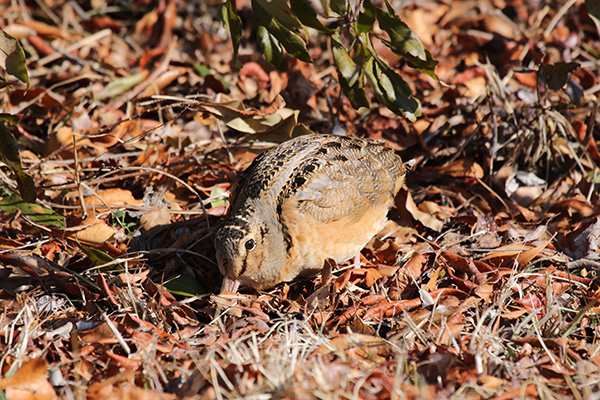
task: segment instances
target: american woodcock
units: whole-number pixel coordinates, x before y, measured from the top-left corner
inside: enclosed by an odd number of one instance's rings
[[[413,163],[404,163],[394,151],[373,140],[331,135],[310,134],[292,139],[260,155],[241,175],[232,195],[230,212],[224,224],[218,231],[215,239],[216,255],[220,271],[225,277],[223,290],[235,292],[240,284],[257,289],[265,289],[298,276],[310,276],[319,272],[328,258],[340,263],[350,259],[358,253],[372,237],[382,229],[395,196],[404,183],[405,175]]]

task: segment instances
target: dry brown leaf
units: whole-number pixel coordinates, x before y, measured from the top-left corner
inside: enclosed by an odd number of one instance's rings
[[[110,240],[117,231],[114,227],[107,225],[106,221],[91,217],[81,222],[81,226],[85,226],[84,229],[69,236],[83,242],[95,244],[102,244]]]
[[[21,24],[35,30],[38,35],[46,36],[52,38],[59,37],[63,39],[73,40],[77,40],[81,37],[77,35],[72,32],[67,31],[61,27],[51,25],[32,19],[28,19],[17,21]]]
[[[160,225],[164,235],[132,240],[117,236],[118,250],[109,242],[97,247],[111,256],[144,248],[183,248],[174,259],[168,252],[129,263],[128,274],[95,269],[59,229],[36,226],[24,214],[0,211],[0,245],[11,254],[0,256],[0,354],[6,354],[3,371],[43,352],[56,372],[51,379],[56,394],[101,400],[151,398],[314,398],[350,397],[358,399],[481,397],[500,399],[552,397],[588,399],[598,392],[597,374],[600,356],[595,356],[596,318],[599,313],[596,260],[600,252],[596,97],[600,83],[600,66],[586,58],[598,52],[597,31],[581,0],[573,7],[537,7],[535,2],[512,1],[414,2],[395,11],[414,30],[437,61],[436,74],[452,88],[415,70],[389,48],[383,20],[376,25],[374,49],[408,84],[421,105],[422,116],[412,125],[381,106],[370,84],[362,86],[373,107],[357,113],[344,96],[327,41],[305,41],[313,63],[302,63],[289,56],[276,68],[257,55],[251,26],[244,23],[238,61],[233,59],[232,40],[216,17],[216,7],[195,7],[193,13],[178,12],[193,5],[188,0],[138,1],[144,8],[135,20],[104,9],[105,1],[67,2],[53,1],[5,2],[8,12],[0,13],[0,26],[25,40],[32,87],[28,90],[9,75],[11,86],[3,89],[3,108],[23,118],[11,131],[19,143],[23,168],[33,176],[41,202],[70,222],[67,236],[82,219],[74,175],[96,191],[117,187],[133,192],[104,199],[129,209],[142,189],[162,189],[173,207],[195,209],[199,201],[181,186],[157,173],[128,170],[129,165],[158,166],[195,186],[206,200],[215,184],[225,189],[265,146],[261,142],[278,142],[307,130],[299,121],[325,132],[385,139],[387,146],[422,164],[407,176],[413,199],[398,196],[385,229],[364,248],[364,269],[325,272],[319,277],[290,282],[261,293],[184,297],[169,292],[162,284],[187,284],[183,276],[198,280],[210,292],[217,291],[220,278],[209,233],[222,222],[225,206],[209,208],[208,217],[189,221],[192,228],[181,235],[162,204],[148,206],[141,223],[147,229]],[[579,64],[562,91],[548,91],[539,70],[570,60]],[[79,231],[97,243],[107,239],[112,229],[105,221]],[[72,333],[72,340],[55,333],[75,320],[98,330]],[[508,180],[520,170],[542,178],[538,183],[521,179],[516,187]],[[251,16],[251,0],[238,0],[235,6],[243,20]],[[110,315],[125,342],[119,343],[101,315]],[[340,39],[354,59],[358,50],[347,31]],[[105,212],[104,203],[90,196],[88,213]],[[22,2],[35,21],[14,20]],[[175,99],[198,94],[198,107]],[[173,99],[143,99],[154,92],[171,94]],[[505,314],[486,320],[490,304]],[[511,325],[510,346],[497,345]],[[49,261],[84,275],[47,268]],[[525,338],[536,323],[542,336]],[[324,354],[306,352],[328,342]],[[449,228],[441,241],[434,233]],[[143,82],[119,78],[151,77]]]
[[[465,89],[463,95],[471,99],[476,99],[483,95],[486,91],[487,84],[487,80],[483,77],[475,77],[475,78],[467,80],[462,83]]]
[[[365,283],[367,287],[372,287],[375,283],[377,281],[383,277],[376,269],[372,268],[367,268],[369,269],[366,269]]]
[[[431,214],[421,211],[416,205],[409,191],[407,194],[405,206],[412,216],[417,220],[427,227],[435,231],[440,232],[443,227],[443,222],[439,220]]]
[[[467,159],[460,159],[450,164],[440,168],[440,172],[455,178],[470,177],[474,178],[483,179],[485,175],[482,167],[476,162],[470,159],[466,158]]]
[[[141,224],[143,229],[147,231],[157,226],[167,225],[171,223],[171,215],[169,212],[169,207],[165,205],[161,208],[153,209],[145,213],[140,219]]]
[[[537,256],[547,247],[550,242],[549,241],[543,243],[536,247],[525,251],[519,254],[517,258],[520,267],[523,267],[527,265],[531,260]]]
[[[147,389],[139,387],[135,384],[135,375],[133,371],[126,371],[111,376],[107,379],[103,379],[96,382],[89,386],[86,394],[88,399],[93,400],[143,399],[148,400],[165,400],[176,399],[175,395],[162,391]]]
[[[499,15],[486,15],[483,20],[483,23],[487,31],[497,34],[510,39],[515,39],[516,33],[514,28],[514,24],[510,23],[506,18],[503,18]]]
[[[47,377],[48,371],[46,363],[43,358],[36,358],[26,362],[17,370],[15,374],[9,377],[0,379],[0,389],[4,390],[8,399],[13,400],[50,400],[58,398],[54,389]]]
[[[515,319],[526,313],[528,311],[524,308],[519,308],[519,309],[501,314],[501,317],[505,319]]]
[[[370,335],[358,334],[345,334],[339,335],[330,340],[328,344],[322,346],[316,351],[318,354],[325,355],[332,352],[331,347],[333,347],[335,352],[340,352],[344,354],[348,357],[359,357],[364,361],[377,362],[375,361],[394,352],[393,347],[390,343],[379,337]]]
[[[105,204],[112,205],[143,205],[143,200],[135,199],[131,191],[125,189],[115,188],[99,191],[94,195],[86,197],[86,205],[92,206],[96,206],[99,208],[105,207]]]
[[[348,323],[348,327],[351,331],[352,333],[356,333],[366,335],[370,335],[372,336],[376,334],[376,332],[374,328],[370,325],[366,324],[360,317],[357,317],[350,322]]]
[[[494,288],[493,285],[487,284],[479,284],[475,289],[475,294],[486,302],[488,302],[491,296],[494,292]]]
[[[93,344],[97,343],[106,344],[111,344],[118,343],[118,340],[115,336],[114,332],[110,328],[106,322],[105,322],[89,330],[84,331],[80,331],[76,333],[77,339],[78,340],[85,344]]]
[[[150,272],[150,269],[143,271],[139,273],[133,273],[131,272],[120,274],[115,277],[108,282],[112,285],[122,285],[135,284],[145,280]]]
[[[528,244],[516,244],[502,246],[492,251],[490,251],[488,255],[482,258],[482,261],[490,260],[494,265],[501,266],[508,266],[516,260],[521,268],[527,265],[530,261],[541,253],[548,246],[549,242],[545,242],[540,245],[535,247]]]
[[[188,72],[188,68],[173,68],[166,71],[151,81],[146,83],[146,88],[141,91],[137,96],[143,98],[161,94],[163,89],[169,85],[178,78]]]
[[[416,279],[427,269],[428,258],[420,254],[416,254],[398,270],[397,279],[397,285],[399,286],[399,290],[402,291],[408,286],[413,284]]]
[[[491,376],[484,376],[479,379],[485,389],[490,390],[495,392],[497,391],[503,386],[507,384],[507,381],[503,379],[497,377]]]

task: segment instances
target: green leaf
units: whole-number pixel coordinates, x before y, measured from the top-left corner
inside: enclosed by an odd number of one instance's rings
[[[5,87],[10,87],[11,85],[7,81],[0,77],[0,89],[7,88]]]
[[[211,74],[211,72],[210,68],[204,65],[198,63],[194,63],[193,65],[195,70],[200,74],[200,76],[204,78],[205,77]]]
[[[333,31],[326,27],[318,20],[316,11],[309,0],[290,0],[291,9],[304,25],[311,27],[322,33],[330,33]]]
[[[204,78],[209,77],[219,81],[223,86],[223,88],[227,91],[231,90],[230,89],[230,84],[217,74],[213,74],[210,68],[204,65],[198,63],[194,63],[192,64],[195,70]]]
[[[18,169],[13,171],[15,175],[17,181],[17,185],[20,195],[27,201],[32,203],[35,202],[37,196],[37,192],[33,178],[29,175],[22,169]]]
[[[357,82],[351,87],[346,80],[340,75],[339,82],[345,95],[350,101],[351,105],[356,109],[363,107],[369,108],[370,104],[366,92],[362,86]]]
[[[110,82],[95,96],[95,100],[98,101],[106,98],[110,98],[115,97],[127,91],[143,81],[146,78],[141,74],[134,74],[121,78],[116,79]]]
[[[387,12],[391,15],[395,15],[395,11],[391,4],[390,4],[389,0],[385,0],[385,4],[387,9]]]
[[[368,33],[372,32],[375,20],[375,13],[373,7],[369,8],[365,8],[364,12],[360,12],[357,20],[354,26],[355,32],[356,30],[356,35],[363,33]]]
[[[209,198],[210,197],[216,197],[221,195],[225,193],[224,189],[217,185],[215,185],[211,191]],[[227,201],[225,199],[221,199],[223,200],[214,201],[209,204],[211,204],[211,208],[214,208],[219,206],[223,206],[227,205]]]
[[[312,63],[305,42],[297,35],[293,32],[288,27],[283,25],[275,18],[273,12],[281,11],[275,7],[269,8],[267,11],[261,4],[265,2],[265,0],[252,0],[253,14],[256,21],[256,26],[265,26],[271,35],[272,34],[291,56],[308,63]],[[262,41],[265,39],[264,34],[258,39]]]
[[[361,70],[361,74],[365,74],[363,73],[366,63],[371,57],[370,52],[366,49],[361,40],[356,40],[353,49],[354,52],[353,59],[355,63]],[[365,37],[365,35],[362,36]]]
[[[57,214],[52,210],[44,207],[35,203],[27,202],[18,194],[15,193],[5,197],[0,201],[0,210],[7,213],[13,213],[19,210],[21,214],[36,223],[47,226],[52,226],[64,229],[64,222],[63,217]]]
[[[341,74],[349,86],[354,86],[360,75],[360,70],[342,44],[340,37],[340,31],[338,30],[331,38],[333,57],[334,55],[334,60]]]
[[[549,90],[559,90],[564,87],[568,80],[571,73],[581,65],[575,62],[566,63],[562,62],[559,62],[553,65],[543,65],[541,69],[541,76],[548,86]]]
[[[84,245],[79,242],[79,240],[76,240],[78,246],[95,265],[96,266],[101,266],[110,262],[114,261],[114,258],[108,254],[100,250],[90,247]],[[117,268],[117,264],[113,267]]]
[[[14,125],[18,124],[20,120],[20,117],[17,115],[6,113],[0,113],[0,121],[5,121],[10,123]]]
[[[268,62],[275,66],[279,66],[283,58],[283,50],[280,44],[274,36],[270,33],[266,27],[262,25],[257,25],[256,31],[258,42],[262,52],[265,56]]]
[[[11,170],[22,169],[22,167],[18,145],[17,141],[11,133],[6,130],[4,123],[0,123],[0,161],[4,162]]]
[[[332,37],[332,49],[335,62],[340,72],[339,78],[339,82],[345,95],[350,101],[355,110],[361,107],[369,107],[370,105],[365,91],[363,87],[363,81],[361,68],[356,64],[342,44],[340,38],[340,31],[338,30]],[[362,51],[359,57],[362,61]]]
[[[305,42],[298,36],[285,28],[275,20],[274,20],[266,27],[284,47],[288,54],[300,60],[309,63],[313,63],[308,52]]]
[[[600,51],[599,51],[595,48],[589,44],[585,43],[582,43],[582,45],[583,49],[587,52],[593,57],[598,60],[599,58],[600,60]]]
[[[416,117],[420,115],[420,103],[411,95],[412,91],[406,82],[396,73],[381,61],[373,57],[367,61],[365,68],[366,76],[378,99],[395,113],[399,115],[403,115],[412,122],[416,121]]]
[[[596,25],[598,31],[600,32],[600,0],[585,0],[585,6],[589,15]]]
[[[287,4],[285,0],[273,0],[269,1],[265,0],[253,0],[253,10],[255,10],[254,3],[260,5],[261,8],[268,13],[268,15],[276,19],[285,29],[296,32],[304,31],[304,27],[298,18]]]
[[[17,40],[5,32],[3,30],[0,34],[0,67],[4,68],[7,73],[15,77],[26,84],[26,90],[30,89],[30,82],[27,70],[25,55],[22,48]]]
[[[241,19],[236,10],[236,0],[228,0],[219,8],[219,17],[225,26],[229,31],[231,36],[234,54],[234,60],[236,60],[238,53],[241,40],[242,32],[242,23]]]
[[[329,0],[329,5],[332,11],[333,11],[339,15],[342,16],[346,14],[347,6],[346,0]]]
[[[409,27],[397,16],[380,9],[372,5],[370,1],[366,0],[364,3],[365,10],[371,10],[379,23],[380,28],[386,32],[390,36],[390,41],[383,40],[385,44],[397,54],[403,56],[407,54],[411,55],[416,58],[427,61],[427,57],[425,53],[425,49],[421,41],[415,33],[411,31]]]
[[[419,58],[413,56],[409,54],[405,54],[404,56],[407,62],[410,67],[415,69],[426,74],[435,80],[439,81],[439,79],[435,72],[435,68],[438,63],[433,57],[431,53],[427,50],[425,50],[426,55],[426,59],[425,61]]]
[[[181,275],[164,283],[164,287],[171,293],[177,295],[188,297],[192,297],[200,295],[207,293],[206,289],[195,279],[188,276],[181,276]]]
[[[35,202],[36,196],[36,189],[33,179],[23,170],[17,142],[13,135],[7,131],[3,122],[0,122],[0,160],[8,166],[15,175],[19,191],[22,197],[26,201],[31,203]]]

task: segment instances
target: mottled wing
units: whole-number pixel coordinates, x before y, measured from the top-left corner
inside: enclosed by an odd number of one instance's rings
[[[268,153],[263,153],[255,158],[251,164],[243,171],[239,175],[236,182],[231,189],[230,194],[230,202],[232,210],[237,208],[244,200],[247,196],[248,188],[252,183],[253,176],[255,172],[259,167],[261,160]]]
[[[303,213],[309,214],[324,223],[335,221],[350,216],[360,218],[361,213],[374,205],[389,204],[403,183],[406,170],[400,158],[391,150],[374,141],[342,137],[328,136],[329,139],[321,143],[318,149],[301,161],[290,178],[287,185],[282,192],[282,199],[290,198],[298,201],[298,206]]]
[[[306,154],[317,148],[321,142],[325,141],[330,135],[305,135],[288,141],[258,156],[247,169],[243,171],[232,191],[231,203],[233,211],[245,202],[260,199],[269,202],[273,202],[275,197],[279,194],[278,188],[282,187],[304,158]]]

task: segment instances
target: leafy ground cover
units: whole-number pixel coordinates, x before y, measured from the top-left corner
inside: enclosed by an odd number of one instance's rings
[[[8,78],[14,86],[1,92],[2,112],[21,116],[20,124],[6,126],[18,141],[22,166],[35,182],[37,203],[23,201],[11,168],[1,167],[0,208],[0,394],[11,399],[92,398],[300,398],[394,399],[398,398],[593,399],[600,390],[599,300],[600,234],[600,162],[597,105],[600,70],[599,32],[583,1],[421,1],[394,8],[439,63],[436,70],[439,81],[415,69],[375,39],[373,44],[380,57],[403,76],[421,104],[421,116],[413,123],[390,112],[367,86],[371,108],[356,111],[341,93],[332,52],[322,37],[312,34],[307,49],[313,64],[284,57],[278,69],[268,64],[258,50],[250,24],[249,2],[238,1],[237,8],[245,23],[236,68],[230,36],[217,19],[219,2],[138,1],[132,9],[118,2],[15,2],[0,1],[0,27],[24,45],[31,87]],[[416,164],[383,232],[363,250],[361,268],[340,267],[323,276],[281,285],[271,291],[219,295],[221,278],[215,264],[211,235],[226,211],[228,189],[239,171],[269,145],[309,131],[349,134],[380,139]]]

